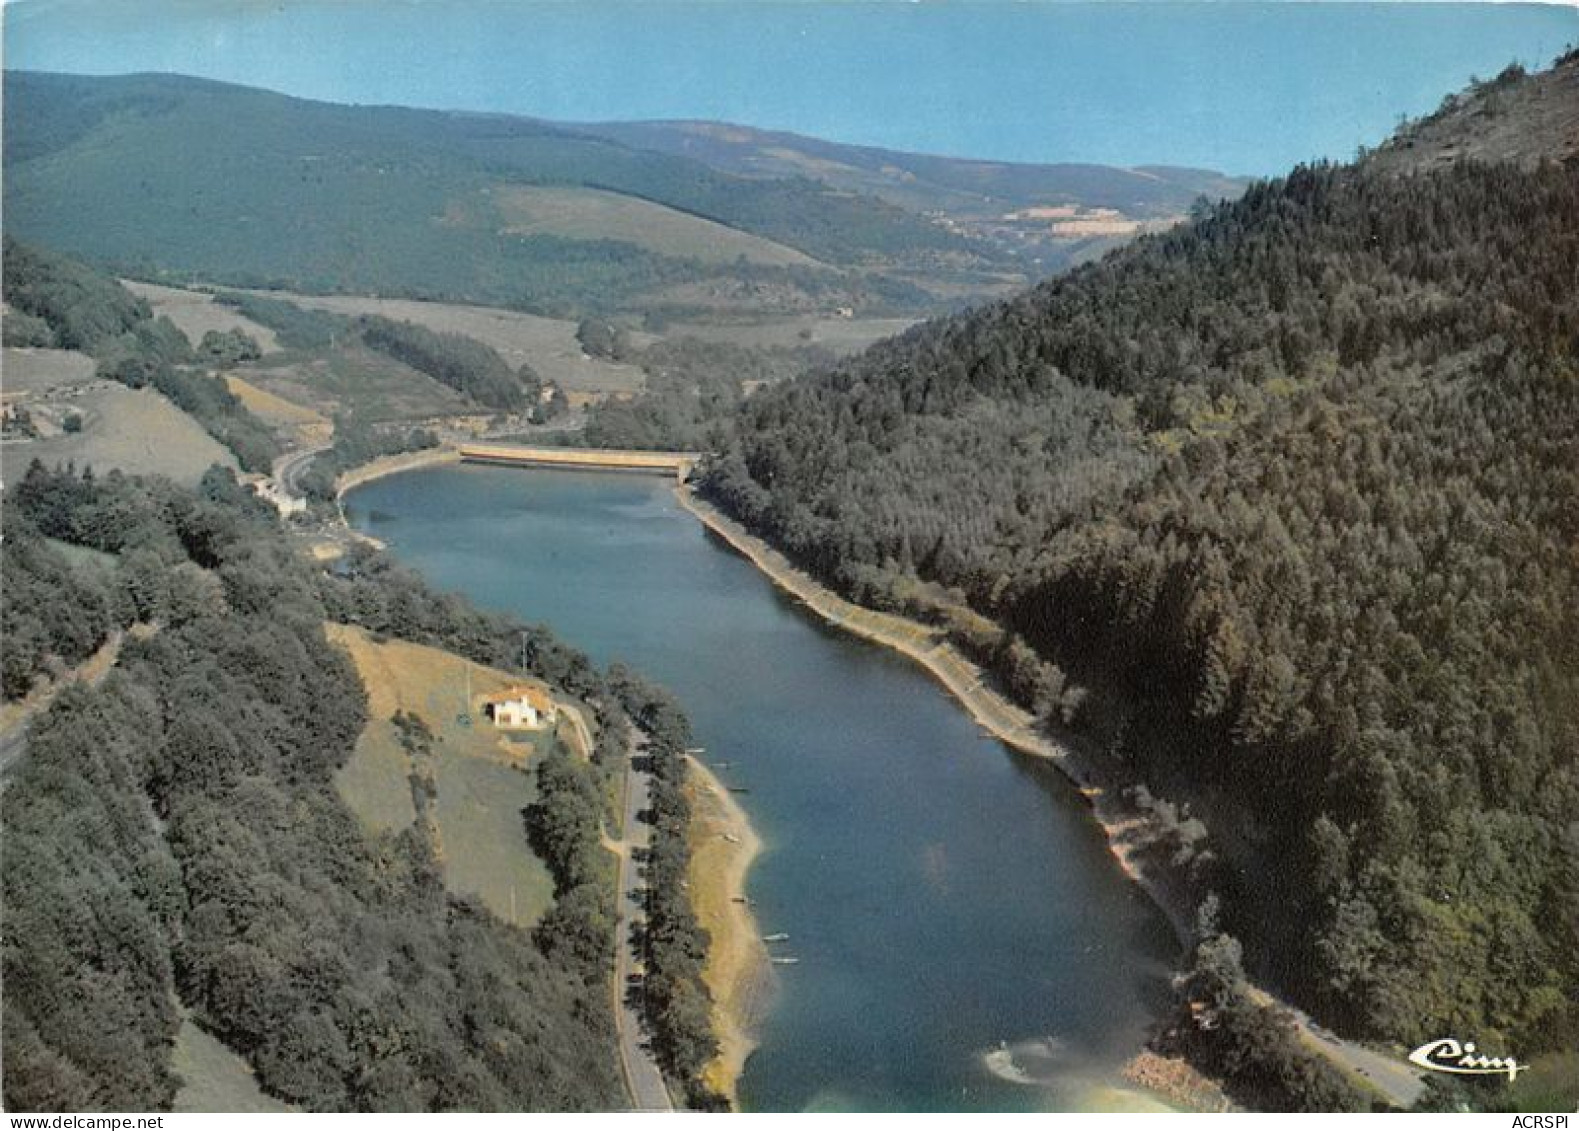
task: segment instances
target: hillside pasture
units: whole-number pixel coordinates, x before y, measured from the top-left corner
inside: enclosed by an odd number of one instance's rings
[[[356,345],[312,355],[285,354],[234,369],[231,374],[274,398],[327,419],[344,411],[365,422],[413,420],[478,413],[478,407],[469,399],[420,372],[378,352]]]
[[[93,358],[80,351],[37,348],[5,347],[0,353],[0,381],[7,398],[19,393],[38,395],[57,388],[86,385],[94,381],[96,364]]]
[[[768,266],[818,266],[817,261],[804,253],[762,237],[636,197],[592,188],[505,186],[492,190],[491,197],[504,223],[503,232],[510,235],[548,235],[581,240],[610,240],[629,243],[661,255],[713,264],[729,264],[739,261]]]
[[[147,302],[155,315],[168,317],[187,337],[195,348],[209,331],[223,333],[238,329],[253,339],[265,354],[278,351],[280,346],[274,331],[241,315],[232,308],[216,302],[212,294],[133,280],[123,279],[121,284]]]
[[[329,444],[333,432],[333,424],[327,417],[320,413],[276,395],[230,372],[225,377],[230,392],[237,397],[250,412],[298,447],[309,447]]]
[[[536,799],[536,782],[530,771],[534,758],[558,737],[549,734],[508,738],[481,716],[480,700],[486,694],[518,681],[507,672],[469,664],[470,704],[467,697],[468,663],[452,653],[393,640],[378,642],[362,630],[330,624],[329,637],[348,650],[367,689],[370,719],[349,761],[336,775],[336,788],[350,809],[374,832],[399,832],[417,819],[413,782],[430,781],[433,792],[427,815],[435,827],[445,884],[455,894],[475,896],[502,920],[526,927],[537,921],[552,903],[553,879],[528,845],[521,811]],[[431,755],[417,766],[390,718],[399,710],[418,714],[433,732]]]
[[[643,387],[644,376],[639,367],[588,358],[576,338],[577,322],[547,318],[494,307],[348,295],[312,295],[281,291],[253,291],[248,293],[288,301],[309,309],[325,310],[349,316],[372,315],[418,324],[437,332],[463,334],[493,348],[514,368],[526,362],[546,381],[553,381],[568,392],[596,396],[633,393]]]
[[[46,399],[31,399],[25,403],[44,435],[33,440],[6,440],[0,450],[0,472],[8,483],[18,480],[35,457],[48,466],[72,463],[78,468],[91,467],[100,474],[116,469],[128,474],[159,474],[193,487],[214,463],[236,470],[237,460],[193,419],[152,388],[134,390],[108,382],[95,382]],[[81,417],[81,431],[73,433],[62,430],[65,421],[74,415]]]
[[[167,75],[104,77],[9,72],[5,84],[7,117],[6,229],[64,251],[110,262],[145,265],[163,282],[198,280],[322,293],[394,294],[602,315],[650,309],[653,290],[678,281],[731,277],[747,289],[781,267],[814,276],[816,295],[865,289],[837,271],[808,268],[806,259],[870,269],[921,269],[941,253],[979,260],[982,250],[924,216],[804,178],[761,180],[724,175],[700,162],[632,149],[538,121],[405,108],[333,105]],[[495,195],[527,183],[587,191],[576,204],[538,198],[526,214],[507,219]],[[587,234],[502,234],[511,222]],[[655,252],[642,244],[683,248],[684,258]],[[805,286],[787,288],[796,304],[809,297]]]
[[[182,1084],[174,1099],[172,1111],[189,1113],[284,1113],[292,1110],[289,1106],[264,1093],[259,1087],[252,1069],[240,1056],[187,1018],[178,1032],[173,1052],[172,1065]]]

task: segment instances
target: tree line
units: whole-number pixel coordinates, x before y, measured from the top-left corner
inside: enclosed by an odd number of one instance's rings
[[[637,350],[604,324],[606,331],[582,335],[584,347],[589,339],[618,358],[639,365],[647,376],[642,390],[628,398],[609,398],[589,407],[582,442],[598,447],[679,451],[712,451],[724,445],[730,422],[749,389],[790,378],[810,370],[831,365],[834,356],[818,345],[768,346],[716,342],[685,335],[667,338]]]
[[[414,323],[369,315],[358,318],[355,325],[365,343],[487,407],[502,412],[519,412],[536,403],[542,386],[540,378],[526,363],[514,371],[492,347],[462,334],[434,331]]]

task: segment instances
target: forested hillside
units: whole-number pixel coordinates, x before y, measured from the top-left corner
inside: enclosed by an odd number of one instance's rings
[[[1234,196],[1244,186],[1231,177],[1206,170],[1161,166],[1130,169],[1088,164],[1026,164],[936,156],[839,143],[783,131],[757,129],[733,123],[697,121],[650,121],[578,124],[577,130],[635,147],[698,159],[716,168],[753,177],[789,177],[814,175],[834,187],[872,194],[915,209],[949,211],[964,206],[980,209],[984,204],[1004,208],[1075,203],[1087,208],[1108,208],[1139,216],[1174,215],[1185,211],[1197,196]]]
[[[836,587],[866,602],[965,626],[961,605],[991,617],[1002,633],[960,630],[961,642],[994,663],[1010,689],[1054,722],[1072,721],[1131,780],[1194,807],[1212,834],[1190,865],[1196,895],[1221,894],[1226,928],[1245,939],[1248,965],[1346,1032],[1412,1044],[1450,1032],[1529,1055],[1579,1044],[1579,216],[1579,168],[1537,160],[1555,146],[1533,126],[1520,164],[1437,161],[1407,177],[1368,166],[1308,166],[1012,301],[921,327],[831,371],[763,390],[747,400],[703,489]]]
[[[964,298],[994,296],[1153,223],[1179,218],[1197,193],[1234,194],[1241,182],[1205,171],[1022,166],[888,153],[748,131],[754,162],[725,147],[667,144],[668,130],[650,125],[578,127],[513,116],[320,103],[249,88],[171,75],[96,77],[9,71],[4,75],[7,227],[16,233],[140,277],[483,303],[558,314],[636,310],[664,317],[724,312],[797,313],[840,309],[904,315],[955,308]]]
[[[324,638],[325,615],[343,615],[334,588],[285,544],[271,512],[220,471],[196,495],[162,482],[34,470],[5,497],[6,576],[47,537],[111,555],[101,587],[112,605],[156,628],[122,650],[120,663],[100,688],[70,688],[36,721],[4,791],[5,1029],[4,1095],[8,1110],[147,1110],[167,1107],[178,1088],[169,1057],[181,1007],[250,1063],[267,1092],[310,1110],[608,1108],[621,1102],[608,1000],[608,892],[599,900],[561,901],[536,940],[446,891],[425,825],[372,839],[339,801],[330,781],[365,723],[365,698],[350,661]],[[412,583],[374,577],[344,586],[367,618],[398,602],[393,628],[467,634],[470,649],[519,657],[521,626],[491,621]],[[598,672],[540,630],[532,635],[538,673],[582,689],[602,689]],[[73,618],[69,602],[52,600],[35,611],[46,620]],[[622,708],[609,698],[610,734]],[[592,937],[580,950],[559,942]]]
[[[875,197],[839,192],[806,178],[747,179],[720,172],[694,160],[651,153],[525,118],[319,103],[243,87],[175,76],[143,75],[110,78],[5,72],[5,185],[8,230],[131,274],[313,291],[442,298],[548,311],[679,308],[745,303],[757,309],[926,308],[938,299],[904,277],[928,266],[984,275],[989,285],[1019,269],[993,249]],[[776,262],[716,261],[714,243],[744,233],[781,247]],[[599,224],[626,217],[620,237],[599,235]],[[531,189],[564,189],[545,198]]]

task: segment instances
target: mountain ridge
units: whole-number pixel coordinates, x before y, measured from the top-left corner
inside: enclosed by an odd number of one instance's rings
[[[1114,239],[1112,231],[1081,232],[1041,263],[988,232],[805,176],[744,177],[685,156],[637,149],[574,127],[516,115],[327,103],[247,86],[161,73],[105,77],[7,70],[5,190],[9,224],[20,235],[139,274],[172,280],[201,278],[230,284],[436,297],[565,312],[599,307],[661,309],[698,303],[727,311],[751,306],[917,313],[980,300]],[[674,242],[632,243],[649,219],[625,225],[636,237],[595,239],[599,204],[589,201],[566,222],[563,208],[523,236],[500,210],[495,189],[518,186],[597,190],[668,208],[783,245],[818,263],[707,264],[709,245],[692,243],[696,255],[676,254]],[[1153,192],[1149,179],[1124,174]]]
[[[1196,199],[1232,197],[1242,191],[1249,180],[1209,170],[1161,165],[1112,166],[1078,162],[1020,163],[911,152],[826,140],[795,133],[706,120],[654,120],[646,121],[575,124],[574,128],[637,147],[696,159],[727,172],[758,178],[793,176],[812,177],[837,188],[875,195],[897,205],[939,217],[959,230],[1034,259],[1084,261],[1117,244],[1112,235],[1129,236],[1183,219]]]

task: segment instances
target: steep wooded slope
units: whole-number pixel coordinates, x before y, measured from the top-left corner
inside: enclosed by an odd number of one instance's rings
[[[331,583],[294,554],[270,511],[218,469],[195,495],[163,481],[33,470],[5,496],[5,578],[50,539],[108,554],[98,598],[159,629],[123,646],[118,665],[99,688],[70,687],[36,720],[3,792],[5,936],[4,1095],[8,1110],[148,1110],[168,1107],[177,1089],[170,1055],[182,1008],[250,1063],[267,1092],[310,1110],[610,1108],[622,1102],[609,1013],[609,912],[597,898],[561,899],[533,936],[444,891],[436,844],[425,825],[370,838],[338,799],[331,781],[366,719],[366,699],[350,660],[324,638]],[[380,613],[386,600],[429,632],[464,634],[470,648],[494,652],[488,619],[387,572],[357,587],[361,614]],[[533,652],[542,673],[584,691],[597,672],[539,631]],[[76,623],[59,599],[36,610],[50,621]],[[521,626],[510,624],[504,656],[519,656]],[[596,812],[581,839],[599,856]]]
[[[865,601],[939,618],[965,602],[1003,627],[1001,636],[961,627],[962,642],[991,658],[1010,687],[1053,720],[1072,719],[1136,780],[1196,805],[1214,836],[1190,866],[1197,892],[1218,891],[1257,968],[1350,1031],[1416,1043],[1447,1031],[1515,1041],[1521,1051],[1564,1046],[1579,1028],[1579,371],[1579,172],[1571,165],[1461,162],[1399,177],[1368,167],[1303,167],[1173,233],[1151,238],[1010,302],[918,329],[830,372],[763,391],[748,401],[706,485],[714,497],[834,584]]]

